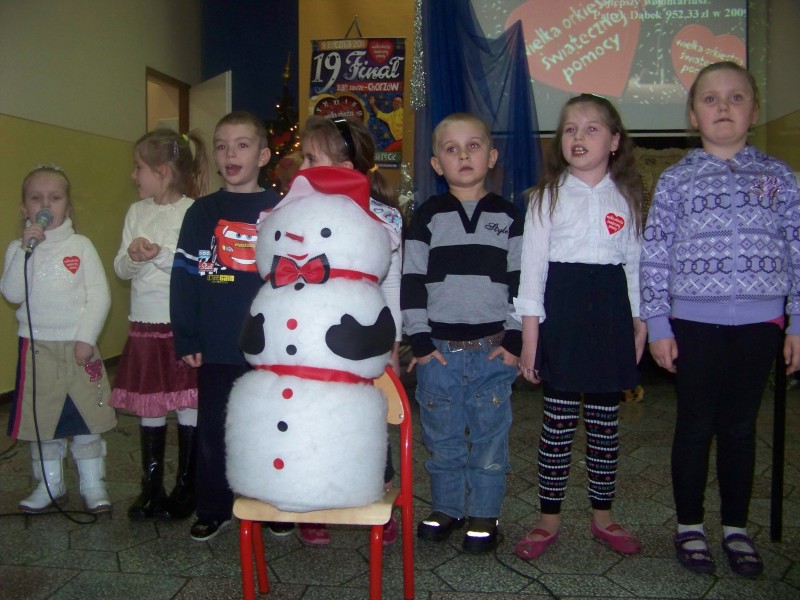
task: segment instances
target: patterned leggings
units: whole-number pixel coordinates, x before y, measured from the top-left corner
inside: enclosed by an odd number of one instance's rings
[[[584,405],[584,421],[587,439],[586,458],[589,497],[593,509],[609,511],[614,497],[619,446],[618,441],[618,424],[619,392],[584,394],[560,391],[544,386],[544,412],[538,457],[539,493],[542,514],[558,514],[564,497],[571,461],[571,451],[580,411],[581,397]]]

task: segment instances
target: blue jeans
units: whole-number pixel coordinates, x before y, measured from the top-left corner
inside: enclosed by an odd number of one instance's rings
[[[430,454],[426,467],[430,477],[433,510],[455,517],[499,517],[509,468],[508,435],[512,420],[510,396],[511,386],[517,376],[517,368],[505,365],[499,356],[489,362],[488,356],[494,349],[486,347],[449,351],[447,341],[433,340],[448,363],[444,366],[435,359],[417,367],[416,399],[419,404],[424,443]]]

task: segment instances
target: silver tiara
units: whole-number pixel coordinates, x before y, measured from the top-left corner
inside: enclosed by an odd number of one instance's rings
[[[34,170],[52,170],[61,172],[62,170],[60,166],[53,163],[36,163]]]

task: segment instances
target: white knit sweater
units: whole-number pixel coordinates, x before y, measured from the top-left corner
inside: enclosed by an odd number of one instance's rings
[[[149,323],[170,323],[169,307],[170,277],[174,255],[181,226],[186,211],[194,200],[184,196],[174,203],[163,205],[156,204],[151,197],[132,204],[126,215],[121,244],[114,262],[114,268],[118,277],[128,280],[132,280],[130,321]],[[128,256],[128,248],[133,239],[142,237],[160,246],[159,254],[149,262],[135,262]]]
[[[46,239],[37,245],[27,264],[30,308],[34,339],[49,341],[80,341],[94,345],[102,329],[110,307],[110,294],[108,284],[100,258],[90,240],[74,231],[71,219],[67,218],[59,227],[46,231]],[[16,312],[18,323],[18,336],[30,338],[26,305],[25,282],[25,253],[19,238],[8,245],[5,256],[3,277],[0,281],[0,291],[9,302],[20,305]]]

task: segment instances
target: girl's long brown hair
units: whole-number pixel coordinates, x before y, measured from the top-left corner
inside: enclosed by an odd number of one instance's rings
[[[633,151],[634,145],[623,125],[618,111],[607,99],[591,94],[582,94],[569,99],[562,109],[556,134],[544,157],[544,163],[539,184],[527,192],[529,196],[530,209],[538,209],[540,220],[543,215],[543,199],[546,190],[550,195],[549,215],[551,219],[558,200],[559,187],[570,167],[563,154],[561,146],[567,110],[577,105],[590,105],[596,108],[612,134],[619,134],[619,142],[617,150],[609,156],[608,171],[612,180],[625,199],[633,219],[634,231],[640,236],[643,228],[642,207],[643,186]]]
[[[382,203],[395,208],[399,206],[397,190],[379,171],[374,161],[376,148],[372,135],[366,125],[361,121],[350,119],[337,125],[332,119],[319,116],[313,116],[308,119],[300,139],[313,141],[333,163],[340,164],[348,161],[352,162],[354,169],[367,176],[370,181],[371,196]],[[339,127],[346,128],[346,131],[340,131]],[[352,148],[347,145],[352,142]]]

